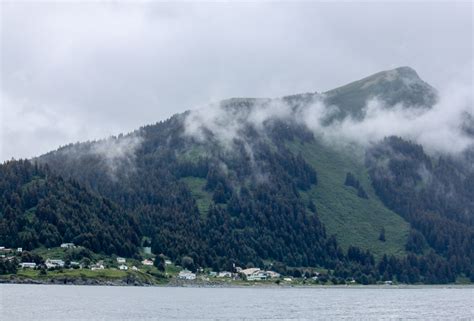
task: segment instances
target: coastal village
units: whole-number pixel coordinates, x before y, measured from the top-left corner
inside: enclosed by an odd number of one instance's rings
[[[89,253],[85,248],[77,246],[73,243],[62,243],[57,248],[45,249],[37,253],[30,253],[20,248],[13,249],[0,246],[0,261],[5,262],[15,262],[18,270],[14,276],[10,275],[10,279],[19,281],[28,279],[32,281],[44,279],[48,277],[57,278],[65,277],[63,279],[73,283],[75,277],[86,279],[99,279],[110,280],[122,278],[136,285],[152,284],[165,284],[169,283],[173,285],[200,284],[250,284],[255,283],[296,284],[303,280],[303,284],[320,283],[321,274],[315,271],[310,275],[296,277],[284,275],[270,269],[263,269],[256,267],[245,268],[233,265],[232,270],[226,271],[216,271],[200,268],[190,269],[173,262],[162,255],[158,256],[152,254],[150,247],[144,247],[141,260],[116,256],[108,257],[96,256],[92,258],[86,257],[75,260],[70,260],[70,254],[82,252]],[[9,280],[5,276],[0,276],[0,282],[5,282]]]

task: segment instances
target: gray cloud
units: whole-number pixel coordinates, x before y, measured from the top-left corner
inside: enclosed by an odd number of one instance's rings
[[[411,65],[428,82],[441,90],[455,79],[472,86],[472,3],[386,3],[382,4],[324,3],[214,3],[200,4],[178,3],[12,3],[1,2],[0,160],[34,156],[71,142],[104,137],[121,132],[128,132],[142,125],[152,123],[193,107],[231,97],[276,97],[301,92],[324,91],[375,72],[402,65]]]

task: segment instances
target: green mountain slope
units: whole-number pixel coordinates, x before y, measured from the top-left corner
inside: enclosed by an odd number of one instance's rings
[[[364,165],[361,160],[363,156],[351,154],[348,150],[337,150],[317,141],[309,143],[298,143],[294,142],[289,144],[290,149],[297,153],[301,152],[307,162],[313,166],[318,172],[318,185],[312,187],[308,192],[304,193],[305,199],[312,199],[317,207],[318,213],[329,234],[335,234],[341,245],[346,249],[350,246],[357,246],[363,249],[368,249],[379,257],[384,254],[405,255],[405,246],[409,232],[409,224],[397,214],[387,209],[374,192]],[[358,197],[356,189],[343,185],[347,172],[352,172],[358,178],[369,197],[368,199]],[[386,241],[382,242],[378,239],[382,227],[385,231]]]

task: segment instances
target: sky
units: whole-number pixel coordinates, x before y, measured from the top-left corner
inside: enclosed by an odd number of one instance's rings
[[[55,2],[2,2],[0,7],[0,161],[33,157],[70,143],[102,138],[132,131],[144,125],[155,123],[177,113],[231,97],[275,97],[304,92],[322,92],[380,71],[410,65],[426,81],[438,89],[449,88],[456,84],[473,87],[473,2],[368,3],[288,2],[205,3]]]

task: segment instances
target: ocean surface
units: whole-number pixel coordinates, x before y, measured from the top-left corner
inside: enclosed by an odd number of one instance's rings
[[[67,286],[55,285],[26,285],[4,284],[0,286],[0,320],[137,320],[474,320],[474,287],[398,287],[302,288],[264,288],[260,287],[242,288],[194,288],[148,287]]]

